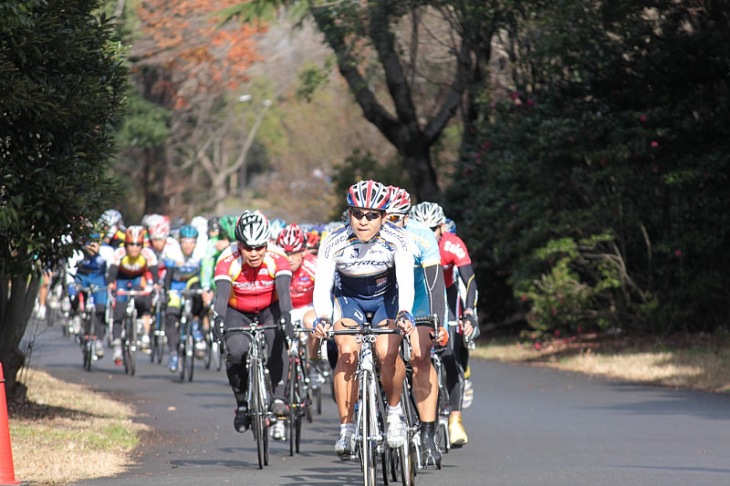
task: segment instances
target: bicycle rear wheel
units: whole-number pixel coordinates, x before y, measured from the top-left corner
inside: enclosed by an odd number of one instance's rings
[[[187,379],[190,383],[193,379],[194,371],[194,363],[195,359],[194,352],[194,345],[195,347],[194,338],[191,331],[186,337],[185,350],[185,360],[184,364],[185,372],[187,376]],[[192,331],[191,328],[187,330]]]
[[[81,349],[82,349],[83,359],[83,366],[86,371],[91,371],[91,364],[93,352],[93,343],[89,337],[85,335],[83,342]]]

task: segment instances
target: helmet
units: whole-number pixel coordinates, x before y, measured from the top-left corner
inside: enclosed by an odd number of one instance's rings
[[[122,215],[118,210],[113,209],[109,209],[102,214],[100,218],[101,224],[108,228],[114,226],[123,226]]]
[[[149,237],[152,239],[162,239],[167,238],[170,234],[170,223],[168,218],[164,216],[160,215],[151,215],[147,220],[147,225],[149,233]]]
[[[213,217],[208,220],[208,232],[220,232],[221,229],[220,220],[218,217]]]
[[[410,216],[414,219],[423,223],[432,228],[433,228],[445,222],[445,218],[442,207],[436,203],[428,202],[422,202],[412,207],[410,211]]]
[[[179,231],[179,239],[190,238],[194,238],[192,239],[198,238],[199,232],[193,225],[188,224],[182,226]]]
[[[320,234],[317,230],[311,230],[307,235],[306,247],[312,249],[318,248],[320,244],[321,239]]]
[[[221,237],[225,237],[232,241],[236,240],[236,228],[238,219],[234,216],[223,216],[219,221],[221,230]]]
[[[125,243],[144,243],[145,233],[146,233],[144,227],[140,225],[134,225],[127,228],[125,234]]]
[[[351,186],[348,192],[347,201],[348,206],[379,210],[385,210],[388,206],[388,196],[390,191],[388,187],[379,182],[371,180],[363,180]]]
[[[199,233],[202,233],[206,231],[208,225],[208,221],[205,217],[201,216],[196,216],[191,219],[190,225],[191,225],[197,229]]]
[[[278,246],[280,246],[286,253],[296,253],[305,250],[305,239],[304,234],[300,227],[296,224],[290,224],[283,229],[279,234],[276,241]]]
[[[400,214],[406,215],[411,207],[411,198],[409,193],[404,189],[394,186],[390,186],[390,192],[387,213]]]
[[[268,221],[260,211],[252,211],[246,210],[241,215],[236,226],[235,233],[236,240],[248,246],[254,247],[264,245],[269,241],[271,232]]]
[[[451,219],[446,217],[445,222],[446,228],[448,232],[455,234],[456,232],[456,226],[455,222]]]
[[[280,232],[283,231],[286,226],[286,222],[282,219],[276,218],[269,221],[269,225],[271,233],[273,238],[277,237]]]

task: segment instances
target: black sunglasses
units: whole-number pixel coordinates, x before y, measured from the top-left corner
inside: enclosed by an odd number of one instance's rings
[[[356,220],[360,220],[364,217],[369,221],[373,221],[381,217],[381,212],[364,212],[358,209],[350,209],[350,213]]]
[[[129,242],[125,244],[128,246],[134,246],[139,247],[144,246],[142,245],[144,244],[140,243]]]
[[[243,243],[243,248],[247,251],[260,251],[266,248],[267,248],[267,244],[255,246],[251,246],[244,244]]]

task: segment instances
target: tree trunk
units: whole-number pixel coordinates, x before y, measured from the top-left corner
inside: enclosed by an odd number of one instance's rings
[[[4,275],[0,275],[0,361],[3,367],[4,376],[6,380],[5,386],[8,400],[14,399],[22,388],[17,383],[17,374],[25,362],[25,354],[20,350],[19,345],[25,333],[33,308],[40,284],[40,277],[35,275],[28,277],[10,278]]]

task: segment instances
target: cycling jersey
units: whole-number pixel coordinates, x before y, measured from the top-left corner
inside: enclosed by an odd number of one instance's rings
[[[444,271],[445,288],[450,288],[455,282],[455,276],[454,269],[472,263],[465,243],[459,237],[452,233],[444,232],[439,241],[439,246],[441,261]]]
[[[440,258],[439,245],[432,230],[422,222],[409,218],[406,224],[405,228],[411,237],[414,244],[414,301],[412,314],[417,317],[429,316],[431,313],[431,304],[430,287],[427,285],[424,268],[430,266],[440,264]]]
[[[241,312],[250,313],[258,313],[269,307],[278,300],[275,284],[276,277],[286,275],[291,276],[290,265],[286,256],[271,250],[267,250],[262,263],[259,267],[252,267],[245,263],[237,244],[233,244],[222,253],[216,265],[214,278],[216,282],[224,280],[232,282],[232,289],[228,302],[229,306]]]
[[[115,250],[113,254],[111,263],[112,267],[116,267],[116,271],[110,272],[110,278],[127,279],[135,279],[144,275],[145,273],[158,265],[157,257],[151,249],[146,247],[141,249],[140,254],[135,258],[130,257],[127,253],[126,248],[120,247]]]
[[[158,262],[158,272],[157,281],[164,281],[166,274],[166,270],[168,267],[172,267],[183,262],[184,258],[178,241],[171,237],[167,237],[162,251],[158,251],[152,246],[149,247],[156,255]],[[151,273],[146,276],[152,278]]]
[[[293,309],[311,305],[313,300],[314,285],[317,262],[317,257],[305,251],[301,265],[297,271],[292,273],[291,290],[291,297]]]
[[[353,297],[364,300],[382,297],[398,288],[398,309],[411,311],[414,295],[413,278],[413,249],[409,236],[404,230],[386,221],[377,234],[368,242],[359,241],[350,225],[339,228],[327,236],[320,246],[318,254],[318,265],[316,273],[314,296],[314,306],[318,316],[331,316],[333,309],[331,293],[338,297]]]

